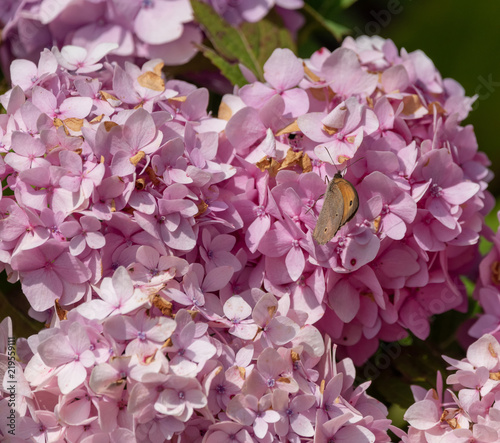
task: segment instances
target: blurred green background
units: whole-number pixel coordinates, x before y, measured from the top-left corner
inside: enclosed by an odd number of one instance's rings
[[[451,77],[458,81],[464,88],[468,96],[478,95],[474,110],[463,123],[474,126],[480,150],[486,152],[492,162],[492,168],[496,177],[490,185],[490,190],[497,198],[500,194],[500,152],[497,132],[500,126],[500,29],[498,22],[500,15],[500,2],[494,1],[436,0],[379,0],[375,1],[359,0],[339,15],[333,4],[345,4],[353,1],[305,0],[308,4],[328,18],[354,30],[353,37],[363,33],[392,39],[398,47],[411,51],[421,49],[430,57],[444,78]],[[325,32],[306,30],[301,34],[300,51],[302,56],[308,56],[310,52],[324,45],[331,49],[336,45],[335,40]]]

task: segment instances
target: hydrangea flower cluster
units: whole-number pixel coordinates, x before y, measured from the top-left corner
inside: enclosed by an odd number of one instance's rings
[[[0,23],[2,27],[2,44],[0,48],[0,56],[4,72],[8,72],[9,64],[15,59],[27,59],[36,62],[41,51],[46,47],[70,45],[80,46],[90,53],[100,43],[113,43],[117,45],[112,54],[115,59],[129,60],[162,58],[167,65],[180,65],[189,61],[198,51],[196,44],[201,44],[203,35],[200,28],[193,20],[193,12],[189,0],[132,1],[125,6],[122,1],[114,0],[36,0],[27,2],[20,0],[3,0],[0,6]],[[274,6],[291,30],[295,31],[302,25],[303,19],[296,9],[303,7],[303,0],[271,0],[263,2],[231,1],[225,0],[221,1],[203,0],[211,5],[217,13],[232,25],[237,25],[244,21],[251,22],[261,21]]]
[[[113,43],[117,45],[113,52],[115,56],[133,60],[137,58],[162,58],[171,64],[183,64],[193,57],[197,50],[193,43],[202,43],[202,32],[193,22],[193,14],[189,0],[167,0],[130,2],[125,8],[123,2],[108,0],[91,1],[87,0],[54,1],[48,0],[39,0],[31,2],[10,1],[7,10],[1,15],[4,25],[1,50],[2,64],[7,69],[13,59],[28,59],[36,62],[39,54],[46,47],[69,45],[81,46],[90,53],[100,43]]]
[[[304,312],[290,306],[290,297],[277,297],[248,284],[250,252],[236,233],[245,226],[235,196],[247,190],[249,181],[234,152],[231,143],[220,134],[227,122],[207,115],[208,91],[179,81],[162,79],[160,59],[147,62],[143,67],[102,64],[99,60],[112,46],[100,45],[93,56],[76,63],[79,52],[72,48],[42,52],[38,65],[26,60],[14,61],[10,69],[14,87],[0,98],[8,114],[1,115],[2,152],[1,175],[15,195],[1,197],[2,261],[12,281],[19,278],[32,308],[31,315],[53,326],[26,340],[18,340],[19,365],[16,376],[24,388],[16,407],[20,417],[16,437],[67,438],[72,441],[96,434],[110,434],[115,439],[163,441],[177,435],[192,441],[221,441],[235,437],[241,441],[299,441],[301,437],[328,438],[333,435],[363,435],[388,441],[385,407],[365,394],[366,384],[354,389],[354,368],[351,360],[333,364],[332,346],[308,320]]]
[[[67,318],[27,340],[19,339],[16,348],[22,363],[16,362],[15,372],[2,371],[3,388],[0,409],[6,412],[12,378],[16,379],[16,442],[37,439],[55,441],[98,441],[109,436],[105,441],[162,442],[178,436],[177,441],[214,443],[235,441],[244,442],[301,442],[304,437],[324,442],[339,438],[349,441],[389,441],[387,411],[381,403],[366,394],[369,382],[354,388],[355,369],[351,359],[335,362],[335,349],[328,338],[325,344],[318,330],[312,326],[299,328],[272,294],[256,290],[249,293],[250,303],[238,295],[231,296],[222,307],[224,315],[211,322],[202,321],[198,312],[180,308],[173,317],[168,302],[158,297],[150,304],[147,290],[135,286],[127,270],[120,266],[113,276],[104,278],[99,291],[101,297],[81,305],[82,309],[69,312]],[[180,258],[167,281],[176,286],[175,273],[184,274],[185,286],[190,272]],[[12,336],[8,322],[4,321],[2,331],[3,337]],[[8,437],[8,423],[1,423],[0,434]],[[0,359],[7,359],[5,347],[0,348]],[[249,316],[261,327],[250,325]]]
[[[390,341],[404,337],[409,330],[423,340],[429,335],[429,317],[451,309],[466,310],[467,298],[458,276],[472,271],[478,260],[477,243],[484,224],[483,217],[493,207],[493,198],[485,189],[492,176],[486,156],[479,151],[472,127],[458,124],[466,117],[474,98],[465,97],[462,88],[452,79],[442,79],[430,60],[420,51],[399,53],[391,41],[375,37],[348,38],[334,53],[323,48],[303,63],[287,50],[276,50],[264,67],[266,84],[255,81],[223,99],[222,114],[230,116],[224,134],[247,163],[257,163],[263,173],[256,175],[258,198],[252,188],[235,206],[244,217],[246,246],[258,262],[251,275],[258,275],[266,290],[290,298],[292,308],[307,312],[307,319],[343,346],[358,365],[378,348],[379,340]],[[318,246],[311,237],[325,190],[321,177],[332,177],[339,168],[358,191],[360,205],[355,217],[326,245]]]
[[[405,418],[410,424],[407,436],[399,433],[404,443],[438,442],[495,442],[500,440],[500,407],[498,403],[500,391],[500,345],[495,337],[490,334],[486,334],[467,348],[467,357],[460,361],[447,357],[443,357],[451,365],[449,369],[456,371],[447,378],[447,384],[451,385],[456,394],[449,390],[444,393],[440,374],[437,380],[437,390],[432,389],[426,392],[423,388],[414,387],[413,391],[416,402],[406,411]]]
[[[398,55],[391,41],[363,38],[356,41],[349,39],[336,52],[320,51],[304,64],[288,50],[276,50],[264,67],[267,83],[254,82],[223,98],[218,119],[206,113],[209,92],[179,81],[162,79],[160,59],[149,61],[141,68],[129,63],[103,66],[98,60],[114,46],[101,43],[89,56],[79,60],[80,51],[72,47],[42,53],[38,66],[26,60],[15,60],[10,68],[14,88],[1,98],[7,112],[2,121],[3,175],[15,195],[1,201],[4,218],[0,223],[3,257],[12,280],[20,277],[33,310],[43,312],[53,308],[56,298],[66,310],[91,297],[91,288],[121,265],[131,268],[138,260],[135,253],[142,245],[156,248],[158,255],[174,255],[200,267],[199,286],[212,271],[224,274],[219,295],[223,303],[232,295],[262,287],[287,302],[300,319],[299,325],[314,324],[346,348],[358,365],[377,349],[379,340],[401,339],[409,328],[419,339],[428,336],[430,315],[466,307],[465,292],[457,280],[477,255],[477,241],[492,200],[485,189],[490,176],[487,158],[478,151],[472,127],[457,124],[465,117],[472,101],[453,80],[443,80],[422,52]],[[340,166],[350,159],[345,177],[357,188],[361,205],[356,215],[328,244],[319,247],[311,237],[325,188],[323,178],[336,172],[331,160]],[[204,314],[210,319],[216,312],[212,306]],[[196,306],[203,307],[207,301],[199,299]]]
[[[264,66],[265,84],[249,77],[250,84],[223,98],[217,119],[207,112],[208,91],[177,80],[164,80],[160,58],[141,65],[100,61],[117,45],[103,42],[90,51],[74,46],[42,51],[38,63],[15,59],[10,69],[13,88],[0,98],[7,113],[0,115],[0,177],[14,193],[0,199],[0,259],[11,281],[20,280],[34,316],[52,327],[18,344],[26,400],[19,411],[25,428],[75,441],[88,435],[114,432],[112,438],[159,442],[177,436],[178,441],[299,441],[303,438],[388,441],[385,406],[365,394],[367,384],[353,388],[354,368],[375,352],[380,340],[400,339],[410,330],[421,339],[428,336],[430,315],[465,307],[466,295],[457,278],[468,271],[477,253],[477,241],[492,200],[485,188],[490,177],[487,158],[478,151],[472,128],[459,126],[473,103],[454,80],[443,80],[423,52],[399,53],[392,42],[374,38],[347,39],[334,53],[324,49],[302,62],[287,49],[277,49]],[[334,174],[338,167],[356,188],[361,202],[356,215],[326,246],[315,244],[312,235],[325,188],[324,178]],[[332,347],[342,360],[335,365]]]
[[[499,277],[500,263],[500,229],[494,235],[493,232],[487,232],[485,237],[492,242],[492,248],[479,264],[479,274],[476,283],[474,295],[483,309],[483,313],[479,315],[479,318],[469,327],[468,334],[472,337],[479,338],[485,334],[492,334],[496,339],[500,339],[500,313],[498,303],[500,299],[500,281]],[[500,218],[500,212],[496,215]]]
[[[303,17],[295,11],[302,8],[304,4],[304,0],[267,0],[259,2],[246,2],[243,0],[202,0],[212,6],[215,11],[229,23],[234,26],[237,26],[244,22],[254,23],[263,19],[269,12],[274,7],[277,13],[281,16],[286,27],[295,32],[303,23]]]

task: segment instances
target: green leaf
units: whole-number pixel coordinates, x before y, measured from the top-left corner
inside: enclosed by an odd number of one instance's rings
[[[340,41],[347,35],[351,33],[351,32],[350,28],[348,28],[340,24],[330,20],[325,19],[324,21],[324,25],[328,31],[330,31],[335,38],[339,41]]]
[[[252,51],[248,42],[242,32],[231,26],[226,22],[208,5],[197,0],[191,0],[191,3],[196,21],[200,24],[218,54],[228,62],[238,62],[243,64],[260,77],[261,71],[255,56]]]
[[[475,287],[475,282],[471,281],[471,280],[464,276],[462,276],[460,277],[466,289],[468,297],[472,297],[473,292]]]
[[[234,28],[226,22],[209,6],[197,0],[191,0],[195,17],[203,29],[213,46],[214,50],[204,47],[202,51],[223,73],[234,84],[242,85],[246,83],[239,69],[235,67],[237,63],[244,65],[254,73],[259,80],[263,80],[263,66],[272,53],[277,48],[288,48],[295,52],[295,44],[290,33],[285,27],[281,18],[276,12],[272,11],[263,19],[255,23],[243,23],[240,28]]]
[[[267,60],[276,48],[288,48],[295,52],[295,45],[289,31],[272,19],[272,13],[265,18],[255,23],[244,23],[241,27],[241,31],[249,44],[261,69]]]
[[[349,8],[353,4],[358,0],[340,0],[339,4],[340,8],[345,9]]]
[[[323,15],[306,3],[304,6],[303,10],[320,25],[327,30],[339,41],[346,35],[350,33],[350,29],[330,19],[326,19],[327,14]]]
[[[398,405],[397,404],[393,404],[387,409],[389,409],[388,418],[392,421],[392,425],[402,429],[407,425],[404,419],[404,415],[406,411],[406,409],[402,408]],[[396,440],[392,440],[390,441],[394,441]]]
[[[318,14],[322,16],[331,18],[337,15],[344,9],[345,9],[353,3],[357,0],[308,0],[304,8],[309,7],[313,8]]]
[[[214,51],[207,47],[200,45],[199,47],[204,56],[212,62],[220,71],[223,76],[224,76],[234,85],[242,86],[248,83],[242,73],[238,64],[230,63],[220,56]]]

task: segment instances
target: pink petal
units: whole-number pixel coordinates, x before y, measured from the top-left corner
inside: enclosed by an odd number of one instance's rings
[[[168,66],[179,66],[184,64],[191,60],[198,51],[196,45],[202,44],[203,38],[203,34],[198,26],[189,23],[184,25],[181,37],[174,41],[158,45],[153,45],[147,46],[147,52],[150,59],[159,58],[163,59]]]
[[[189,2],[182,0],[171,0],[167,2],[154,2],[152,6],[142,7],[137,16],[134,23],[134,29],[140,39],[147,43],[155,45],[161,44],[177,40],[182,34],[183,28],[183,24],[192,20],[192,10]]]
[[[344,48],[338,48],[327,58],[323,64],[322,69],[328,76],[331,82],[330,85],[334,92],[346,97],[351,95],[362,94],[371,95],[375,88],[378,82],[377,75],[369,74],[362,69],[356,53],[350,49]]]
[[[449,203],[453,205],[459,205],[464,203],[470,198],[479,192],[480,186],[479,184],[470,182],[462,182],[450,187],[443,189],[443,198]]]
[[[298,414],[291,417],[290,421],[290,425],[294,432],[301,436],[306,437],[312,437],[314,434],[314,429],[312,425],[310,420],[303,415]]]
[[[61,232],[65,237],[70,238],[71,238],[81,233],[81,226],[77,221],[73,220],[69,220],[62,223],[59,228]]]
[[[74,70],[80,66],[85,60],[88,52],[85,48],[78,46],[71,45],[67,45],[62,48],[59,57],[56,51],[56,57],[61,65],[69,70]]]
[[[297,123],[301,131],[309,138],[319,143],[328,141],[332,138],[323,130],[323,125],[322,121],[325,116],[325,114],[321,112],[311,112],[301,116],[297,119]]]
[[[303,251],[299,246],[295,247],[291,247],[286,257],[285,261],[290,277],[293,281],[297,281],[303,273],[305,265],[305,259]]]
[[[256,437],[261,439],[264,438],[267,433],[268,429],[268,424],[266,419],[265,418],[265,414],[270,411],[266,411],[266,413],[261,417],[256,417],[249,423],[245,423],[243,424],[251,425],[253,421],[253,429]],[[277,417],[276,421],[280,420],[279,419],[279,414],[276,413]],[[271,422],[269,423],[274,423],[275,421]]]
[[[233,295],[224,303],[223,310],[227,318],[232,320],[236,319],[240,321],[250,316],[252,312],[252,308],[241,296],[237,295]]]
[[[42,312],[52,307],[56,299],[61,297],[63,292],[63,285],[58,275],[54,272],[43,269],[27,272],[24,274],[22,283],[24,292],[33,309],[37,311]]]
[[[119,296],[122,300],[130,298],[134,292],[134,287],[132,281],[128,272],[122,265],[114,273],[112,279],[112,283],[114,290]]]
[[[64,119],[65,118],[80,118],[82,119],[88,116],[92,108],[93,104],[92,99],[88,97],[69,97],[64,100],[59,107],[59,109]]]
[[[93,47],[86,59],[86,65],[92,65],[100,60],[110,52],[119,47],[119,45],[115,43],[100,43]]]
[[[399,92],[405,91],[408,86],[410,81],[408,73],[406,69],[403,65],[397,65],[390,67],[382,73],[382,78],[381,78],[383,87],[386,93]]]
[[[79,354],[86,350],[90,349],[90,341],[86,332],[83,326],[75,322],[70,325],[68,332],[68,338],[74,351]]]
[[[237,152],[246,154],[245,150],[264,137],[266,133],[266,128],[261,121],[256,110],[250,107],[242,109],[232,116],[226,127],[226,135],[231,144],[236,147]]]
[[[251,224],[248,228],[245,234],[245,241],[248,248],[253,253],[257,250],[260,244],[262,239],[269,230],[271,225],[271,218],[268,214],[256,218]]]
[[[394,249],[386,252],[383,257],[382,260],[384,264],[384,271],[387,275],[391,277],[406,276],[411,275],[418,271],[420,267],[413,256],[408,251],[401,249]]]
[[[247,106],[251,106],[253,108],[260,109],[263,105],[265,103],[273,97],[277,92],[273,89],[268,86],[263,84],[259,82],[256,82],[251,84],[243,86],[239,93],[240,98],[242,99]]]
[[[277,310],[278,306],[278,302],[274,296],[269,293],[265,293],[258,301],[255,306],[252,312],[252,317],[255,322],[262,327],[267,324],[274,315]]]
[[[270,340],[274,343],[279,346],[283,345],[291,341],[297,335],[299,328],[297,324],[292,320],[287,317],[283,316],[278,316],[273,318],[269,324],[266,333]]]
[[[275,228],[265,234],[262,240],[259,245],[259,251],[265,255],[269,257],[280,257],[287,253],[291,248],[292,239],[290,234],[282,223],[276,221]]]
[[[133,150],[132,153],[136,153],[139,149],[148,145],[154,138],[156,134],[156,127],[153,119],[150,113],[143,108],[139,108],[127,119],[123,127],[123,134],[124,138]]]
[[[85,239],[83,235],[77,235],[71,239],[69,247],[71,255],[75,256],[75,257],[79,255],[85,250],[86,244]]]
[[[406,412],[404,417],[411,425],[420,430],[427,430],[433,428],[439,421],[439,416],[440,414],[434,402],[430,400],[423,400],[410,406]]]
[[[359,291],[351,285],[348,279],[344,279],[332,289],[329,295],[329,305],[344,323],[349,323],[354,319],[360,308],[360,296]]]
[[[200,88],[192,91],[188,94],[185,101],[181,104],[181,108],[182,112],[189,120],[196,121],[202,119],[206,114],[206,107],[208,106],[209,96],[209,91],[205,88]],[[212,140],[215,134],[198,134],[201,140],[207,141],[206,137]],[[206,159],[212,159],[213,157],[208,156]],[[192,128],[191,126],[187,125],[187,129]],[[215,145],[213,149],[216,149]],[[203,150],[205,151],[206,147]]]
[[[341,429],[334,435],[335,442],[342,443],[350,443],[355,441],[360,442],[372,443],[376,442],[376,435],[364,426],[352,425],[341,427]]]
[[[32,101],[35,106],[42,112],[52,116],[54,111],[57,107],[57,102],[56,98],[53,93],[39,86],[34,86],[32,94]]]
[[[139,96],[134,87],[133,81],[129,74],[124,71],[120,66],[116,66],[113,77],[113,89],[115,96],[126,103],[134,104],[139,102]]]
[[[212,292],[220,289],[227,285],[234,273],[234,268],[230,266],[220,266],[208,272],[203,282],[202,287],[203,291],[208,292]]]
[[[445,226],[450,229],[454,229],[457,223],[457,221],[450,212],[450,207],[440,198],[433,198],[431,197],[428,201],[428,208],[432,215],[440,222]]]
[[[257,363],[257,367],[259,371],[265,378],[270,376],[274,377],[282,373],[287,368],[283,360],[275,349],[271,348],[265,348],[262,352],[258,358]]]
[[[195,408],[202,408],[206,406],[207,404],[207,399],[203,392],[199,390],[198,390],[193,389],[186,392],[185,395],[186,402],[189,402],[192,407]]]
[[[299,88],[293,88],[295,89],[290,89],[282,93],[281,96],[285,103],[285,107],[284,114],[288,114],[294,117],[306,114],[309,109],[309,99],[307,93],[303,90]]]
[[[228,235],[222,234],[224,235],[219,235],[213,238],[212,243],[211,241],[210,249],[219,251],[220,250],[227,251],[231,251],[233,248],[236,242],[236,238],[232,235]]]
[[[91,272],[80,260],[73,256],[69,253],[62,253],[54,262],[54,270],[59,274],[61,278],[71,283],[82,283],[88,281],[91,276]]]
[[[467,358],[470,362],[472,364],[477,367],[483,366],[491,370],[498,366],[498,355],[500,355],[500,346],[495,337],[489,334],[486,334],[471,345],[469,347],[467,351]]]
[[[61,334],[56,334],[46,339],[39,344],[37,350],[43,362],[48,366],[55,368],[74,360],[75,356],[75,353],[71,346],[67,337]]]
[[[383,218],[382,231],[389,237],[395,240],[399,240],[403,239],[406,232],[406,225],[400,217],[391,213],[387,213]]]
[[[38,79],[38,70],[36,65],[32,62],[28,60],[19,59],[13,60],[10,66],[10,73],[12,84],[13,86],[18,85],[24,90],[28,90],[33,84],[32,79]]]
[[[79,221],[82,227],[85,231],[97,231],[101,228],[101,224],[99,220],[96,217],[92,216],[82,216]]]
[[[298,85],[300,81],[304,78],[304,69],[302,63],[289,48],[276,48],[264,65],[264,77],[269,84],[279,92],[292,88]]]
[[[72,0],[61,0],[55,3],[49,2],[43,2],[40,6],[39,16],[41,23],[45,25],[49,23],[53,20],[64,10],[68,7]]]
[[[93,249],[99,249],[105,246],[106,242],[105,237],[99,232],[88,232],[86,236],[86,241],[89,247]]]
[[[201,340],[197,340],[188,346],[189,351],[195,355],[191,359],[196,362],[199,362],[207,360],[213,356],[216,352],[216,348],[212,344],[207,341]]]

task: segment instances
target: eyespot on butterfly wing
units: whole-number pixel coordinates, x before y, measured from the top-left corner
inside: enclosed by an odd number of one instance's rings
[[[359,207],[359,201],[357,192],[353,185],[347,180],[343,178],[339,171],[329,183],[325,195],[323,206],[321,210],[313,233],[313,237],[319,245],[323,245],[331,240],[342,226],[354,217]]]

